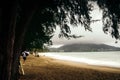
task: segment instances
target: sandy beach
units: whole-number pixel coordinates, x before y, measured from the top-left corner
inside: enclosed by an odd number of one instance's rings
[[[25,63],[25,65],[23,65],[23,70],[24,68],[25,75],[21,75],[20,78],[20,80],[120,80],[120,68],[116,68],[101,66],[95,66],[82,63],[73,62],[69,61],[55,59],[48,57],[44,56],[36,57],[32,55],[29,55]],[[21,61],[22,63],[22,58]]]

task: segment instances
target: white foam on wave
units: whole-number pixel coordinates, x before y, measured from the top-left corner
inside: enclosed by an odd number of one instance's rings
[[[65,56],[57,54],[55,54],[48,52],[50,53],[45,53],[41,55],[43,55],[51,57],[56,59],[65,60],[79,62],[86,63],[91,65],[95,65],[104,66],[113,67],[120,68],[120,63],[113,61],[108,61],[110,60],[105,61],[93,59],[89,59],[84,57],[79,57],[81,58],[70,56]]]

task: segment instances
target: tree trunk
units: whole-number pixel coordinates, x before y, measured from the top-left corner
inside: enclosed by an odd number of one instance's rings
[[[19,65],[20,57],[19,59],[21,51],[23,42],[24,42],[25,33],[26,33],[28,26],[33,16],[37,9],[37,5],[33,4],[32,5],[32,6],[27,4],[26,2],[26,5],[24,7],[23,13],[24,12],[23,14],[25,14],[21,16],[20,21],[17,26],[16,29],[16,33],[15,37],[16,35],[15,40],[14,49],[13,60],[12,65],[13,63],[12,70],[12,75],[11,80],[18,80],[19,78]],[[27,5],[27,8],[26,6]]]
[[[0,38],[0,80],[10,80],[11,76],[12,61],[13,55],[12,57],[13,53],[13,49],[14,45],[15,34],[16,20],[16,9],[18,9],[14,6],[17,4],[12,3],[16,1],[14,0],[12,1],[7,3],[3,3],[3,5],[1,11],[1,15],[2,15],[1,19],[1,23]]]
[[[17,23],[18,25],[16,26],[17,7],[18,5],[16,1],[18,0],[14,0],[8,1],[10,0],[5,0],[5,4],[3,1],[3,5],[0,9],[0,16],[1,20],[0,27],[1,25],[0,30],[0,80],[18,80],[19,76],[18,78],[19,66],[19,58],[22,45],[27,27],[31,20],[33,15],[36,10],[38,6],[38,5],[30,3],[28,6],[28,2],[24,2],[26,3],[22,6],[23,8],[23,15],[21,17],[19,22]]]

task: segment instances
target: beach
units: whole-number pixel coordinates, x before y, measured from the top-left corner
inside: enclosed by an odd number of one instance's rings
[[[20,80],[120,80],[120,68],[108,67],[103,66],[87,65],[89,64],[75,62],[63,60],[56,59],[49,57],[43,55],[43,56],[36,57],[33,55],[29,55],[24,65],[22,65],[25,73],[25,75],[22,75],[21,73]],[[22,63],[22,58],[21,61]]]

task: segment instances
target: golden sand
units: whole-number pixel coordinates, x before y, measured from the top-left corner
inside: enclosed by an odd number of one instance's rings
[[[26,61],[24,66],[23,64],[24,71],[25,73],[25,75],[21,75],[20,80],[120,80],[120,68],[104,67],[103,65],[102,67],[98,66],[94,66],[82,63],[73,62],[61,60],[59,60],[51,58],[45,56],[35,57],[32,55],[28,56],[28,57]]]

